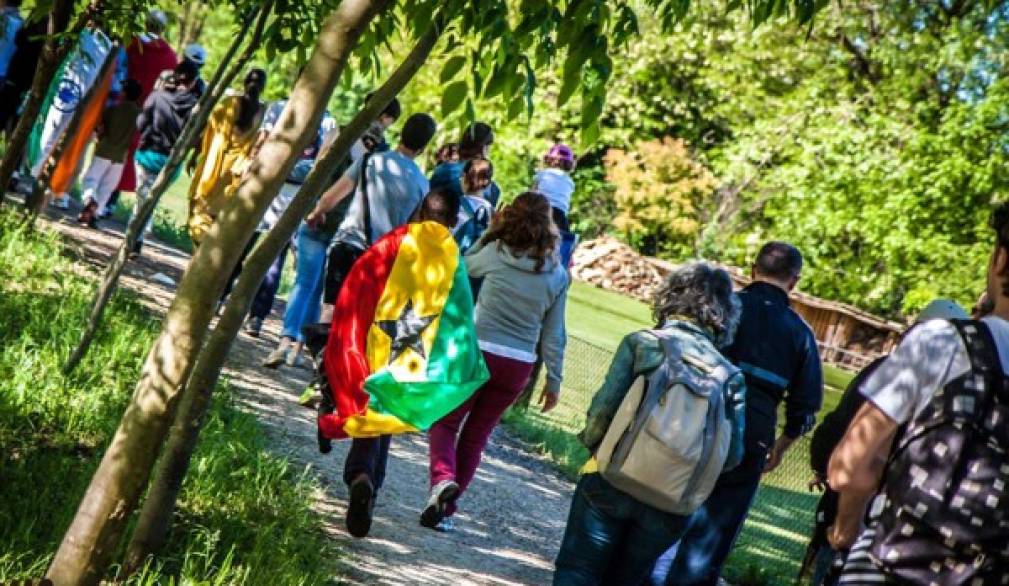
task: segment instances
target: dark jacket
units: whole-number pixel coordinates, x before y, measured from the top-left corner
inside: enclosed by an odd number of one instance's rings
[[[742,309],[740,324],[733,342],[723,353],[744,372],[747,386],[747,410],[746,414],[747,436],[769,444],[773,440],[779,404],[783,399],[786,403],[784,432],[787,437],[796,438],[810,431],[815,426],[815,416],[822,403],[823,386],[821,365],[815,338],[811,329],[790,306],[787,294],[776,286],[761,282],[754,282],[739,293]]]
[[[181,90],[156,90],[147,98],[143,110],[137,120],[137,127],[140,132],[139,150],[150,151],[166,155],[170,153],[178,139],[185,123],[198,100],[198,96],[193,92]]]
[[[839,444],[852,420],[866,400],[861,391],[864,383],[886,358],[880,357],[873,361],[859,372],[848,385],[838,405],[832,412],[825,416],[813,434],[810,445],[810,463],[813,470],[822,476],[826,476],[830,457],[835,447]]]

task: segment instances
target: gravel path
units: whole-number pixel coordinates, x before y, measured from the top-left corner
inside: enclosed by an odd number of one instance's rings
[[[427,442],[423,435],[398,436],[393,442],[386,484],[378,498],[371,535],[362,541],[351,538],[342,527],[347,493],[340,476],[348,442],[337,442],[331,454],[319,454],[315,438],[314,412],[299,406],[296,399],[311,377],[307,368],[266,369],[258,365],[277,342],[284,304],[278,302],[259,340],[242,334],[232,350],[226,374],[243,408],[258,415],[270,439],[270,450],[315,474],[322,487],[313,505],[325,520],[326,531],[347,555],[340,562],[343,573],[333,581],[345,584],[547,584],[562,534],[573,487],[544,461],[522,449],[522,445],[499,428],[493,436],[476,479],[461,500],[454,533],[442,534],[420,527],[417,521],[427,493]],[[148,306],[162,314],[172,299],[173,287],[150,279],[158,272],[178,282],[188,258],[178,251],[151,243],[139,262],[130,263],[123,284],[139,293]],[[65,216],[52,213],[53,226],[84,249],[81,254],[96,271],[103,267],[121,240],[120,227],[109,223],[106,230],[96,231],[78,227]]]

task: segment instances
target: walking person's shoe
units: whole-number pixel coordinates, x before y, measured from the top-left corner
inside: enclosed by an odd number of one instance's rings
[[[288,348],[284,345],[281,345],[269,354],[262,364],[265,367],[274,369],[280,367],[286,360],[288,352]]]
[[[54,196],[49,204],[53,207],[62,210],[70,210],[70,200],[69,196]]]
[[[364,474],[360,474],[354,479],[349,488],[350,496],[345,521],[348,532],[356,538],[363,538],[367,536],[372,524],[375,491],[370,479]]]
[[[78,216],[77,221],[78,223],[86,225],[91,228],[97,228],[97,218],[98,204],[93,200],[89,200]]]
[[[300,347],[297,345],[292,345],[286,356],[285,361],[286,365],[290,367],[297,367],[302,365],[302,360],[300,354]]]
[[[260,336],[261,331],[263,323],[263,319],[253,316],[247,320],[245,327],[245,331],[249,336],[257,338]]]
[[[425,527],[438,530],[439,525],[446,519],[447,509],[448,505],[458,498],[460,491],[459,485],[453,480],[443,480],[432,487],[427,503],[420,517],[420,524]]]

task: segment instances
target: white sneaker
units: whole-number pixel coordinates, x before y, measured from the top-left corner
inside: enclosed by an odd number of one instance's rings
[[[439,525],[446,519],[446,505],[458,498],[460,491],[459,485],[453,480],[444,480],[432,487],[429,498],[420,518],[420,524],[425,527],[438,530]]]
[[[63,197],[54,197],[50,205],[55,208],[62,210],[66,210],[70,209],[70,205],[69,196],[65,196]]]

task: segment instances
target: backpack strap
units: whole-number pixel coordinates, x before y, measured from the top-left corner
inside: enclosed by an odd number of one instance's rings
[[[992,334],[987,324],[979,320],[951,320],[952,325],[956,328],[961,337],[967,352],[971,368],[970,379],[966,380],[960,385],[961,391],[946,399],[946,409],[954,418],[975,420],[978,416],[989,412],[996,397],[1005,385],[1005,377],[996,345]]]
[[[371,248],[372,239],[370,201],[369,201],[367,185],[368,185],[367,174],[368,165],[371,159],[372,153],[367,151],[362,158],[360,172],[358,180],[359,190],[361,194],[363,210],[364,233],[366,248]]]

